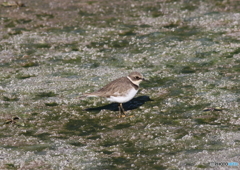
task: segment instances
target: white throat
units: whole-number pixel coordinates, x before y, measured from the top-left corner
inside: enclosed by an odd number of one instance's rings
[[[128,76],[126,77],[134,84],[138,86],[139,86],[140,82],[136,81],[132,81],[132,79]]]

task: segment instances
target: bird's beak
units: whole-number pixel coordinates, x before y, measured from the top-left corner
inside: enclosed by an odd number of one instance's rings
[[[142,80],[147,82],[150,81],[144,78]]]

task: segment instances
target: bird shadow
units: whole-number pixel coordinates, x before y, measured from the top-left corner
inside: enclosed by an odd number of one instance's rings
[[[135,98],[134,98],[131,100],[125,103],[123,103],[123,107],[125,111],[130,110],[136,109],[137,108],[141,106],[146,102],[149,101],[154,101],[148,97],[150,96],[140,96]],[[108,104],[103,106],[91,108],[87,108],[84,110],[89,111],[98,111],[103,110],[118,111],[118,108],[119,104],[117,103],[110,103],[112,104]]]

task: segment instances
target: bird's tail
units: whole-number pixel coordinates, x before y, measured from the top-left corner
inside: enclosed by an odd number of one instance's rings
[[[98,95],[94,93],[86,93],[82,94],[79,98],[92,97],[98,97]]]

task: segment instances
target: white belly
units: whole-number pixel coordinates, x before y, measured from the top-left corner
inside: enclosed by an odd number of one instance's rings
[[[111,96],[108,98],[106,99],[111,102],[124,103],[129,101],[135,96],[138,91],[139,90],[135,90],[134,88],[130,90],[126,96]]]

